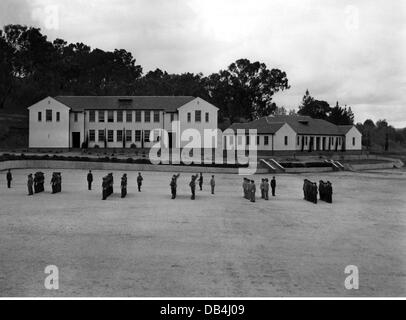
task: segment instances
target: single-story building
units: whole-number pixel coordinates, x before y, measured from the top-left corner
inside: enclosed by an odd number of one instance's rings
[[[273,152],[315,152],[362,151],[362,135],[354,125],[342,126],[338,126],[324,120],[316,119],[306,116],[292,116],[272,116],[264,117],[254,121],[246,123],[235,123],[230,126],[224,134],[223,143],[227,149],[236,148],[256,143],[258,151]],[[256,134],[253,140],[249,135],[249,130],[256,130]]]
[[[153,130],[157,138],[162,129],[169,133],[169,148],[176,147],[182,147],[181,134],[188,129],[197,129],[203,138],[204,129],[216,130],[218,126],[218,108],[198,97],[186,96],[123,96],[119,97],[107,96],[58,96],[56,97],[48,97],[29,107],[29,148],[61,148],[65,149],[86,147],[91,148],[151,148],[156,141],[150,141],[150,134]]]

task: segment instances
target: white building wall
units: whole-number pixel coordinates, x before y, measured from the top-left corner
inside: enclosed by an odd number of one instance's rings
[[[218,129],[218,108],[200,98],[193,99],[194,100],[179,108],[179,133],[183,133],[186,129],[194,129],[198,130],[202,138],[202,143],[204,147],[204,130],[207,129],[214,130]],[[196,122],[195,119],[196,111],[201,111],[201,122]],[[187,141],[180,144],[180,137],[178,133],[177,146],[183,147],[189,143]],[[207,123],[206,120],[206,113],[208,113],[209,118]],[[191,116],[190,123],[188,120],[188,116],[189,112]],[[217,141],[217,144],[221,143],[221,141]]]
[[[69,113],[70,109],[53,98],[49,97],[28,108],[29,112],[29,148],[69,148],[69,142],[70,138],[69,129]],[[46,110],[52,110],[52,121],[46,121]],[[42,121],[38,121],[38,113],[41,112]],[[60,115],[60,120],[57,122],[57,115],[58,111]]]
[[[346,150],[362,150],[362,135],[355,126],[349,130],[346,135]],[[354,138],[354,142],[353,140]]]
[[[274,151],[292,151],[296,150],[296,139],[297,135],[295,131],[287,124],[286,124],[276,132],[274,138]],[[285,143],[285,137],[287,137],[287,146]]]
[[[90,111],[86,110],[86,129],[90,139],[90,130],[95,130],[95,141],[89,141],[89,148],[94,148],[97,144],[100,148],[104,148],[104,140],[99,141],[99,130],[106,130],[105,135],[106,133],[107,147],[110,148],[123,148],[123,141],[117,141],[117,131],[131,131],[131,139],[125,142],[125,147],[130,149],[133,144],[138,148],[150,148],[155,142],[135,141],[135,131],[137,130],[141,131],[141,140],[145,139],[145,135],[146,131],[161,130],[163,127],[164,117],[163,119],[164,112],[159,110],[159,122],[154,122],[154,110],[142,110],[141,115],[141,122],[136,122],[135,114],[135,110],[123,110],[123,122],[117,122],[117,110],[114,110],[114,122],[108,122],[108,110],[96,110],[96,115],[95,122],[90,122]],[[108,131],[113,130],[113,142],[108,142]],[[99,122],[99,112],[104,112],[105,114],[104,122]],[[151,116],[149,122],[145,122],[145,113],[149,112]],[[131,122],[127,122],[127,113],[131,113]]]

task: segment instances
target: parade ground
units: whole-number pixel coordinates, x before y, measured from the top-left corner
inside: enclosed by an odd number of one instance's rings
[[[198,191],[195,202],[190,200],[189,180],[192,174],[182,174],[178,181],[178,199],[171,200],[169,183],[172,173],[144,172],[143,192],[138,194],[136,184],[137,172],[128,172],[128,196],[124,199],[119,198],[121,172],[115,172],[115,194],[105,201],[101,201],[101,178],[109,172],[94,171],[94,191],[87,191],[86,170],[57,170],[62,172],[62,193],[51,195],[49,182],[53,171],[45,170],[45,193],[27,197],[27,174],[37,170],[14,170],[12,189],[6,189],[5,172],[1,172],[0,199],[0,297],[17,296],[77,297],[86,296],[153,297],[260,297],[301,296],[406,296],[406,171],[398,170],[286,175],[277,175],[277,197],[262,201],[258,192],[255,204],[245,200],[242,195],[242,177],[236,175],[216,174],[216,195],[210,195],[209,174],[205,175],[204,191]],[[330,180],[334,187],[333,204],[320,202],[316,205],[303,200],[302,185],[305,178],[315,181]],[[44,287],[45,268],[50,265],[58,266],[59,273],[59,290],[49,291]],[[359,268],[359,290],[347,290],[343,284],[347,276],[344,271],[349,264]],[[273,178],[269,176],[254,176],[258,188],[261,177]]]

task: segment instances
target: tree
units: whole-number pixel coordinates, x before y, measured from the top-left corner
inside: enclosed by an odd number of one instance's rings
[[[222,70],[217,74],[211,75],[208,80],[208,86],[209,96],[215,101],[219,102],[218,105],[225,115],[233,119],[237,117],[243,117],[250,120],[269,115],[276,109],[276,104],[272,102],[272,98],[275,93],[290,88],[286,74],[278,69],[271,69],[270,71],[264,63],[256,62],[251,63],[248,59],[240,59],[230,65],[227,70]]]
[[[331,111],[331,109],[329,105],[326,101],[322,101],[316,100],[310,95],[309,90],[307,90],[302,100],[302,104],[299,107],[298,114],[304,116],[309,116],[313,118],[320,119],[327,119],[330,111]]]
[[[352,125],[354,122],[354,116],[351,110],[351,108],[347,109],[347,105],[345,108],[340,107],[338,102],[337,102],[335,107],[331,108],[330,114],[328,115],[327,119],[328,121],[337,125]]]

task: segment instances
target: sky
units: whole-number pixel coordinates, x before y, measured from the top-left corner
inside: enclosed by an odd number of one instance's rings
[[[406,1],[400,0],[59,0],[0,0],[0,24],[16,23],[39,27],[50,39],[61,38],[69,42],[83,42],[94,48],[109,50],[120,48],[130,51],[146,72],[159,68],[170,73],[201,72],[205,75],[225,69],[234,61],[241,58],[263,62],[270,68],[278,68],[286,72],[291,88],[275,95],[274,100],[278,105],[290,109],[297,109],[307,88],[315,99],[328,101],[333,107],[338,100],[341,105],[350,105],[355,115],[355,121],[386,119],[395,127],[406,127],[406,20]]]

